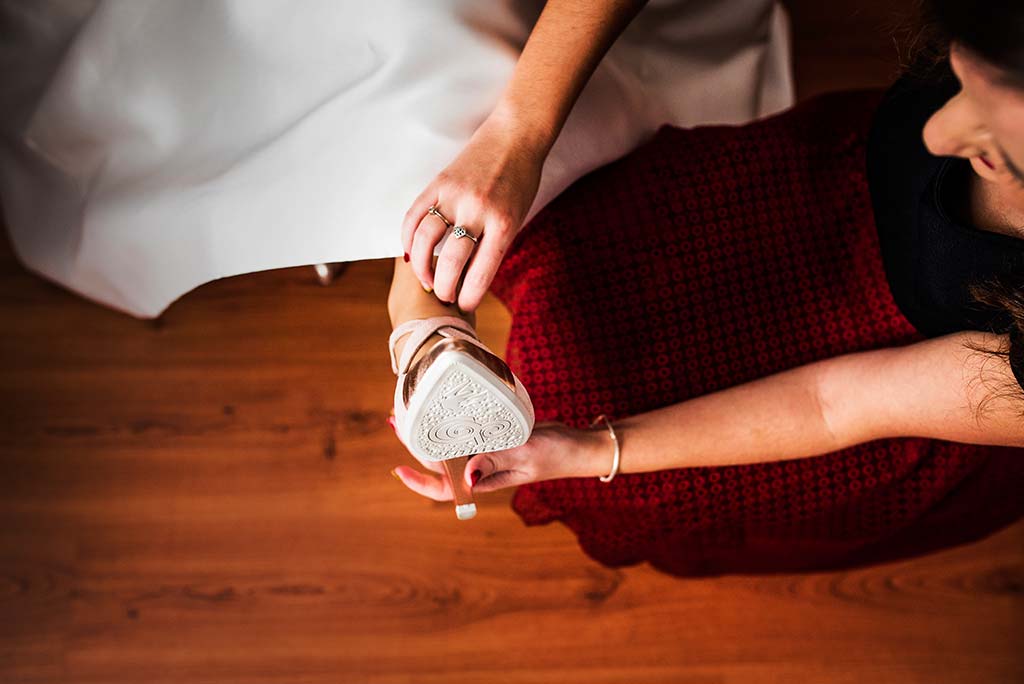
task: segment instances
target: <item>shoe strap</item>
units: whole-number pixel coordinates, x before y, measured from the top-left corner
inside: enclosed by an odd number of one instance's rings
[[[396,326],[389,337],[389,349],[393,374],[398,375],[407,371],[412,359],[421,346],[435,333],[445,337],[469,340],[482,347],[471,325],[461,318],[448,316],[439,316],[426,319],[413,319]],[[395,344],[402,336],[411,332],[411,336],[404,345],[400,360],[396,359],[395,350]]]

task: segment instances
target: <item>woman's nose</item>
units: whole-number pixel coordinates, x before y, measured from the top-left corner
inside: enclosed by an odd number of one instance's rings
[[[971,157],[984,155],[988,152],[991,137],[980,118],[976,114],[974,107],[967,95],[962,91],[951,99],[929,119],[924,128],[923,135],[925,145],[932,154],[938,156],[950,156]]]

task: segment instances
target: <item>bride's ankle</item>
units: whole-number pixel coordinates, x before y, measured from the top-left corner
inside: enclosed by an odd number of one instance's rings
[[[410,367],[414,363],[430,349],[439,340],[443,339],[441,335],[434,333],[423,343],[413,356],[410,362]],[[395,344],[395,350],[396,358],[401,358],[406,344],[412,335],[408,334],[402,336]]]
[[[393,325],[393,329],[403,323],[416,319],[426,319],[437,317],[437,314],[429,314],[417,312],[411,312],[407,309],[397,315],[389,310]],[[420,358],[437,342],[445,337],[436,331],[424,341],[413,356],[410,365]],[[468,324],[469,330],[462,329],[479,340],[479,335],[476,330],[475,322],[476,314],[471,313],[463,315],[446,314],[453,317],[460,318]],[[410,330],[394,341],[395,359],[401,359],[405,346],[413,334]]]

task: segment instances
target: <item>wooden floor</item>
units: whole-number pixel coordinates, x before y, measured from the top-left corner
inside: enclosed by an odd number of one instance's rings
[[[137,321],[81,300],[22,271],[4,243],[0,248],[0,565],[0,682],[147,682],[369,682],[646,682],[1024,682],[1024,524],[976,544],[914,560],[847,572],[681,581],[641,567],[613,571],[586,559],[563,527],[524,528],[508,507],[508,494],[483,496],[481,516],[468,524],[455,521],[450,506],[417,499],[387,474],[392,466],[409,460],[385,422],[393,386],[386,352],[388,263],[358,262],[331,288],[318,287],[309,268],[268,272],[212,283],[186,296],[156,322]],[[807,21],[834,31],[875,29],[879,14],[829,18],[808,1],[795,30],[802,94],[820,91],[837,72],[855,85],[885,81],[884,38],[864,41],[848,58],[866,55],[865,70],[835,71],[816,56],[833,48]],[[484,340],[501,349],[509,319],[492,299],[480,313]]]

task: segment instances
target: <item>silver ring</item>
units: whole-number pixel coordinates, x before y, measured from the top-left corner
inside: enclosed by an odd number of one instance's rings
[[[453,232],[452,234],[454,238],[459,238],[466,237],[470,239],[475,243],[478,243],[478,238],[467,232],[464,226],[457,225],[453,227]]]
[[[436,205],[432,205],[427,211],[427,213],[435,216],[441,220],[445,224],[447,228],[452,228],[453,224],[440,212]]]

